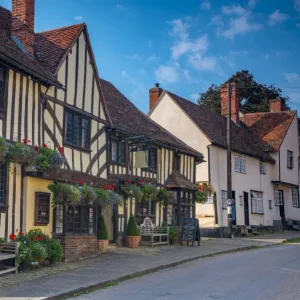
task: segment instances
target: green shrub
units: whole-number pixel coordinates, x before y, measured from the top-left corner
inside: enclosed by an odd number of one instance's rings
[[[176,238],[177,234],[177,229],[174,227],[170,227],[169,230],[169,235],[170,239],[174,240],[172,239]]]
[[[205,203],[206,199],[205,194],[203,191],[198,190],[197,192],[196,190],[195,198],[195,202],[198,203],[203,203],[201,204]]]
[[[47,258],[46,258],[49,262],[50,264],[54,264],[59,262],[62,260],[63,250],[61,244],[55,239],[46,239],[44,243],[46,248],[47,254]]]
[[[0,239],[0,243],[4,243],[7,242],[7,238],[5,237],[1,237]]]
[[[139,236],[140,234],[139,229],[137,225],[136,220],[134,216],[135,215],[131,215],[129,219],[126,232],[126,236]]]
[[[108,240],[108,234],[106,225],[104,219],[102,215],[101,214],[98,220],[97,229],[97,239],[100,240]]]
[[[30,243],[29,245],[29,249],[27,249],[31,252],[29,254],[32,260],[32,262],[38,262],[39,264],[44,262],[47,258],[47,251],[44,243]]]

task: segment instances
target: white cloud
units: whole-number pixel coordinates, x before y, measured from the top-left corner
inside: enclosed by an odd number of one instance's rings
[[[217,64],[217,61],[215,57],[211,56],[202,56],[202,55],[198,53],[194,55],[189,57],[189,64],[196,69],[201,70],[208,70],[213,71],[215,68]]]
[[[243,6],[237,5],[234,5],[230,6],[222,6],[222,8],[221,9],[223,14],[228,15],[243,15],[247,14],[247,10],[242,7]]]
[[[200,5],[200,8],[208,10],[212,9],[211,8],[211,3],[210,2],[206,0],[207,1],[203,1]]]
[[[192,81],[189,70],[185,69],[184,68],[183,73],[187,81],[190,82]]]
[[[199,97],[199,93],[193,93],[195,94],[191,94],[190,97],[193,101],[197,101],[198,100],[200,96]]]
[[[171,25],[172,23],[172,29],[169,33],[170,35],[183,40],[188,38],[188,29],[190,28],[190,24],[187,22],[185,22],[180,19],[175,19],[170,22]]]
[[[265,60],[269,60],[270,58],[270,54],[265,54],[264,57]]]
[[[177,69],[171,66],[164,65],[160,65],[155,72],[155,74],[156,78],[159,83],[174,83],[178,81],[179,79],[179,75]]]
[[[126,10],[127,9],[124,5],[120,4],[116,4],[116,9],[121,10]]]
[[[207,34],[205,34],[205,35],[195,40],[194,42],[185,40],[179,41],[172,47],[171,48],[172,57],[177,60],[180,56],[189,52],[199,52],[197,51],[203,52],[207,50],[209,43]]]
[[[294,0],[294,5],[295,11],[296,9],[299,13],[300,11],[300,0]]]
[[[147,61],[153,63],[158,62],[159,61],[159,57],[154,54],[153,54],[147,58]]]
[[[217,32],[218,34],[228,38],[232,39],[237,35],[241,35],[252,31],[256,31],[261,29],[263,25],[256,23],[251,23],[248,16],[241,16],[237,18],[235,18],[230,20],[229,27],[225,30],[220,28],[219,27]]]
[[[147,75],[147,71],[143,68],[140,68],[142,69],[138,69],[140,70],[138,71],[141,76],[144,77]]]
[[[295,80],[299,81],[300,79],[300,75],[297,73],[293,72],[291,73],[284,73],[283,75],[285,79],[289,82],[291,82]]]
[[[248,7],[250,8],[254,8],[257,4],[259,1],[260,0],[249,0],[248,3]]]
[[[83,19],[83,16],[75,16],[74,19],[78,21]]]
[[[269,26],[273,26],[278,23],[280,23],[284,21],[289,18],[289,15],[284,13],[281,13],[279,9],[275,10],[272,14],[269,14],[268,19],[268,24]]]
[[[213,25],[224,26],[224,23],[222,15],[214,15],[213,17],[212,15],[211,22],[210,21],[209,25]]]
[[[130,59],[135,60],[142,60],[142,58],[137,54],[135,53],[131,55],[126,56]]]

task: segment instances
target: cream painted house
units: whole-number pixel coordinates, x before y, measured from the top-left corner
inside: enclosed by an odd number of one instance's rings
[[[265,113],[243,114],[239,111],[238,90],[234,85],[232,97],[232,187],[234,200],[233,213],[234,225],[243,227],[264,225],[281,227],[283,225],[295,226],[300,219],[299,196],[299,169],[298,165],[299,149],[298,119],[296,111],[283,111],[284,104],[278,99],[270,101],[270,112]],[[199,185],[206,187],[207,199],[205,204],[197,204],[196,215],[199,219],[204,234],[221,234],[228,224],[226,199],[227,191],[226,115],[227,111],[227,96],[226,89],[221,89],[222,109],[221,115],[212,112],[192,102],[160,88],[157,84],[155,88],[150,89],[150,118],[158,123],[187,144],[202,153],[205,161],[196,167],[196,180]]]

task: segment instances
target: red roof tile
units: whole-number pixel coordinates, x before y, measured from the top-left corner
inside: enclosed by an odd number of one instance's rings
[[[278,151],[289,128],[293,120],[296,115],[296,111],[285,111],[281,112],[273,112],[257,113],[253,113],[245,114],[241,119],[247,126],[254,136],[264,141],[269,147],[269,151]]]

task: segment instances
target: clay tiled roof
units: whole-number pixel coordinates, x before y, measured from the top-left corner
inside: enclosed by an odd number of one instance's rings
[[[165,91],[186,113],[206,136],[212,144],[225,148],[227,147],[227,143],[226,138],[227,134],[226,130],[227,124],[227,120],[225,117],[213,112],[190,101],[167,91]],[[258,158],[264,161],[274,162],[274,160],[266,151],[264,142],[256,138],[246,126],[238,126],[232,121],[232,151]]]
[[[35,48],[41,62],[51,70],[51,72],[56,73],[62,59],[67,51],[73,43],[73,42],[82,30],[85,24],[78,24],[70,26],[61,28],[43,32],[37,33],[35,36]]]
[[[35,77],[51,84],[61,85],[56,77],[56,73],[62,59],[72,45],[75,39],[86,24],[79,24],[39,33],[35,34],[34,48],[35,52],[34,57],[27,54],[22,51],[11,38],[11,25],[12,15],[10,11],[0,6],[0,59],[7,63],[7,64],[17,68]]]
[[[11,24],[12,16],[10,11],[0,6],[0,59],[8,64],[13,66],[42,80],[50,83],[54,83],[60,85],[53,73],[49,70],[39,61],[37,57],[31,57],[27,54],[22,51],[11,38]]]
[[[100,78],[100,83],[103,93],[103,94],[111,120],[113,127],[120,131],[131,135],[144,136],[156,142],[169,146],[198,157],[202,160],[203,156],[201,154],[178,139],[159,125],[153,121],[146,115],[143,113],[129,100],[111,83]]]
[[[181,174],[180,173],[179,171],[173,170],[172,172],[167,179],[165,183],[165,186],[169,188],[180,188],[192,190],[197,190],[197,186],[194,184],[187,178]]]
[[[252,134],[258,138],[263,140],[269,147],[269,151],[278,151],[287,132],[293,120],[296,115],[296,111],[283,111],[281,112],[252,113],[245,114],[241,119],[248,127]]]

